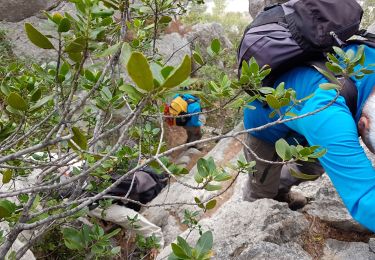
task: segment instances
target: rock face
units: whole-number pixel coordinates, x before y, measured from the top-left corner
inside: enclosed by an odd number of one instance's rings
[[[213,259],[312,259],[297,243],[299,237],[308,227],[308,222],[301,213],[295,212],[291,212],[286,205],[269,199],[263,199],[255,202],[251,202],[227,203],[220,208],[213,217],[209,219],[205,219],[200,222],[205,230],[210,230],[213,232],[214,242],[213,250],[215,254]],[[189,237],[188,242],[194,244],[197,240],[199,236],[197,232],[193,232]],[[169,254],[169,247],[158,256],[159,260]],[[180,235],[185,238],[189,231],[186,231]]]
[[[37,47],[31,43],[28,39],[26,34],[24,30],[24,25],[26,22],[34,25],[39,30],[44,33],[53,34],[51,29],[45,19],[41,19],[35,16],[33,16],[23,20],[19,22],[9,22],[5,21],[0,23],[0,27],[5,30],[7,34],[7,38],[11,41],[12,45],[12,50],[15,55],[22,58],[28,58],[32,59],[36,61],[42,61],[54,59],[57,55],[55,51],[51,50],[45,50]],[[63,12],[68,12],[72,14],[73,4],[62,2],[58,7],[53,10]],[[30,1],[19,0],[14,0],[17,2],[22,2],[27,3]],[[2,2],[8,2],[12,3],[14,1],[0,0],[2,4]],[[47,0],[44,2],[53,2]],[[29,2],[37,2],[35,1],[31,1]],[[2,12],[0,9],[0,15]]]
[[[344,260],[348,259],[365,260],[375,259],[375,253],[371,249],[368,244],[360,242],[344,242],[332,239],[328,239],[325,246],[324,250],[324,254],[321,260]]]
[[[366,232],[366,229],[363,227],[353,219],[343,204],[341,199],[332,185],[327,175],[323,175],[321,178],[313,182],[309,182],[303,183],[297,187],[293,187],[293,191],[298,191],[310,198],[314,200],[302,209],[309,215],[317,217],[322,220],[328,222],[332,226],[343,230],[350,231]]]
[[[179,65],[182,61],[185,55],[187,55],[191,56],[191,52],[189,44],[186,38],[182,37],[180,34],[176,33],[170,33],[172,34],[167,34],[162,36],[161,38],[156,41],[156,46],[158,50],[158,52],[163,58],[167,63],[168,65],[175,66]]]
[[[44,10],[50,7],[55,4],[58,0],[26,0],[28,1],[22,0],[0,0],[0,21],[18,22],[25,19],[37,14],[42,10]]]
[[[197,24],[193,26],[191,31],[186,36],[189,42],[192,42],[192,49],[198,46],[201,50],[203,55],[205,55],[207,46],[210,46],[212,40],[219,39],[221,43],[222,48],[231,48],[233,45],[226,35],[222,26],[218,23],[207,23],[205,24]]]
[[[358,237],[371,237],[366,229],[353,220],[347,211],[326,174],[315,182],[306,182],[293,189],[312,199],[310,203],[298,212],[290,210],[286,203],[282,203],[272,200],[264,199],[251,202],[244,201],[243,197],[248,176],[242,173],[237,178],[233,188],[225,194],[221,195],[217,207],[212,211],[199,216],[203,230],[212,230],[214,239],[214,259],[234,259],[238,260],[255,259],[269,259],[274,260],[279,259],[333,259],[342,260],[353,259],[353,252],[357,253],[355,259],[374,259],[375,238],[371,238],[368,242],[355,242]],[[177,236],[186,237],[189,232],[182,224],[184,209],[196,210],[192,206],[179,206],[169,207],[162,209],[148,209],[144,213],[149,219],[162,227],[167,244],[173,242]],[[321,247],[319,258],[315,255],[310,255],[308,249],[304,243],[306,236],[310,234],[314,222],[310,222],[311,216],[326,223],[326,228],[353,235],[356,237],[343,236],[346,242],[339,241],[330,236],[322,236],[324,240],[312,245]],[[191,201],[194,196],[204,199],[208,197],[210,193],[192,191],[174,182],[169,190],[169,195],[165,192],[161,194],[156,203],[161,199],[165,202]],[[212,156],[216,162],[233,161],[241,157],[242,153],[240,147],[233,150],[234,140],[223,140],[206,156]],[[191,245],[195,244],[199,236],[195,230],[188,237],[188,241]],[[171,253],[171,247],[167,246],[161,252],[157,259],[163,259]],[[184,181],[191,184],[191,179],[196,170],[194,167]]]

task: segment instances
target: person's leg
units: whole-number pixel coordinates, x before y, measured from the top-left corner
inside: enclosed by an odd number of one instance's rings
[[[254,154],[245,147],[244,150],[245,156],[248,162],[253,161],[257,162],[253,170],[255,171],[249,174],[248,190],[244,193],[244,198],[249,201],[253,201],[260,198],[274,198],[278,193],[279,186],[280,182],[280,174],[282,165],[274,165],[258,160]],[[257,156],[262,159],[269,161],[277,161],[277,156],[274,145],[261,140],[249,134],[247,136],[246,143]]]
[[[307,203],[307,199],[303,195],[294,192],[290,192],[291,185],[297,185],[303,180],[298,180],[291,176],[287,166],[283,166],[279,164],[272,164],[258,160],[254,154],[255,153],[258,158],[269,161],[278,161],[278,157],[274,145],[261,140],[249,134],[245,143],[252,149],[253,153],[249,151],[245,147],[245,156],[248,162],[255,161],[256,165],[253,172],[249,174],[248,190],[244,193],[244,199],[250,201],[254,201],[261,198],[271,198],[281,202],[287,202],[290,208],[294,210],[301,208]],[[304,166],[303,170],[314,169],[311,173],[321,173],[321,167],[311,165],[311,163]],[[301,171],[298,167],[302,168],[302,166],[292,166],[295,167],[295,171],[299,172]]]
[[[201,127],[187,126],[185,126],[184,129],[186,130],[187,136],[187,143],[193,142],[201,139],[202,138]]]
[[[280,184],[279,189],[279,193],[285,193],[289,192],[292,186],[296,186],[303,182],[316,180],[318,178],[325,172],[323,168],[317,160],[316,162],[300,162],[284,166],[281,171]],[[311,175],[307,179],[297,178],[291,175],[291,169],[298,175]]]

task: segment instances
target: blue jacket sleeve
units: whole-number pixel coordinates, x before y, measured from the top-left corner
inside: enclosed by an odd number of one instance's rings
[[[357,221],[375,233],[375,171],[365,153],[359,142],[356,124],[346,106],[342,96],[333,105],[315,115],[294,121],[291,125],[306,137],[307,141],[312,145],[320,145],[328,150],[326,155],[319,159],[321,163],[350,213]],[[321,107],[328,103],[335,95],[335,91],[325,91],[325,93],[320,95],[318,100],[313,98],[309,100],[299,113],[303,114]]]

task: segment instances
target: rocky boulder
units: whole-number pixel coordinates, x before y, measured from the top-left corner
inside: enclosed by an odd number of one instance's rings
[[[41,61],[52,60],[56,58],[56,51],[50,50],[45,50],[37,47],[30,42],[27,37],[24,27],[24,23],[31,23],[42,32],[48,34],[54,34],[54,30],[50,27],[46,19],[42,19],[36,16],[32,16],[23,20],[19,22],[14,22],[6,21],[0,22],[0,27],[6,31],[7,37],[10,41],[12,45],[12,50],[15,55],[21,58],[28,58],[37,61]],[[72,14],[74,9],[73,4],[64,2],[63,2],[55,8],[54,11],[64,12],[68,12]],[[17,2],[21,2],[28,3],[37,1],[32,1],[14,0]],[[0,0],[2,4],[2,2],[8,2],[12,3],[13,1]],[[53,2],[51,1],[44,1],[47,2]],[[0,15],[2,12],[0,9]],[[53,40],[51,41],[56,44]]]
[[[55,4],[60,1],[56,0],[26,0],[28,1],[22,0],[0,0],[0,21],[18,22],[35,15],[39,13],[43,10],[48,9],[55,5]]]
[[[213,231],[214,243],[213,251],[215,252],[213,259],[312,259],[302,248],[297,241],[301,241],[300,236],[308,227],[308,222],[301,213],[290,211],[286,204],[279,203],[273,200],[263,199],[252,203],[244,201],[237,203],[226,203],[210,218],[205,219],[200,222],[204,230],[209,230]],[[188,238],[188,243],[195,244],[199,236],[198,232],[192,232]],[[162,259],[170,253],[170,247],[167,247],[157,258]],[[190,231],[186,231],[180,235],[185,238]]]
[[[344,260],[348,259],[365,260],[375,259],[375,254],[370,245],[366,243],[360,242],[346,242],[340,241],[333,239],[327,239],[324,249],[324,254],[321,260]]]
[[[328,223],[333,227],[348,231],[366,232],[366,229],[363,227],[353,219],[347,210],[332,184],[327,175],[323,175],[321,178],[313,182],[307,182],[293,188],[294,191],[297,191],[312,199],[311,203],[304,207],[303,211],[312,216],[318,217],[319,219]]]
[[[191,49],[196,49],[194,48],[199,47],[205,57],[206,55],[206,47],[210,45],[212,40],[219,39],[221,43],[222,48],[232,48],[233,45],[226,35],[226,34],[222,25],[215,22],[213,23],[197,24],[192,27],[190,32],[186,36],[187,40],[191,43]]]
[[[189,43],[187,39],[183,37],[179,34],[175,32],[175,33],[168,34],[161,36],[161,38],[156,41],[156,47],[159,53],[163,58],[166,63],[171,66],[178,66],[182,61],[186,54],[187,55],[191,56],[191,51]]]

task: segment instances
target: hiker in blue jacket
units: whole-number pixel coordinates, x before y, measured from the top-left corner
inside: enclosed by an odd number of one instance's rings
[[[203,118],[201,114],[194,114],[201,112],[200,99],[190,94],[176,94],[170,104],[166,109],[165,113],[172,115],[178,118],[173,118],[167,121],[169,125],[175,125],[182,126],[186,130],[187,136],[187,143],[196,141],[202,138],[201,126],[203,126]],[[194,115],[184,117],[177,117],[182,115],[187,115],[192,114]]]
[[[374,153],[375,147],[375,80],[375,74],[369,74],[359,80],[353,78],[358,94],[356,115],[352,115],[344,99],[341,95],[332,105],[316,114],[248,134],[247,145],[261,158],[272,161],[276,161],[275,142],[282,137],[291,143],[296,140],[301,144],[308,145],[319,145],[327,149],[327,153],[315,163],[298,162],[298,164],[289,165],[271,165],[258,160],[245,148],[245,154],[248,161],[256,161],[256,170],[253,174],[249,174],[249,183],[246,195],[247,200],[253,201],[260,198],[271,198],[281,201],[288,202],[290,207],[299,208],[305,205],[308,201],[303,196],[290,192],[291,185],[298,185],[301,181],[291,176],[289,168],[305,174],[321,175],[323,171],[327,173],[350,213],[357,221],[375,233],[375,170],[360,144],[358,136],[360,136],[368,148]],[[297,93],[297,98],[300,99],[314,93],[314,95],[299,106],[293,107],[291,111],[297,115],[302,115],[316,110],[325,106],[335,98],[337,91],[320,89],[318,85],[329,81],[313,67],[305,66],[296,67],[281,75],[275,83],[275,87],[281,82],[285,82],[286,88],[293,88]],[[246,129],[257,127],[275,120],[268,117],[272,109],[255,100],[251,105],[255,106],[256,110],[244,109],[244,124]],[[366,46],[364,51],[366,59],[364,66],[375,63],[375,48]],[[351,49],[356,52],[359,45],[352,44],[344,48],[346,50]]]

